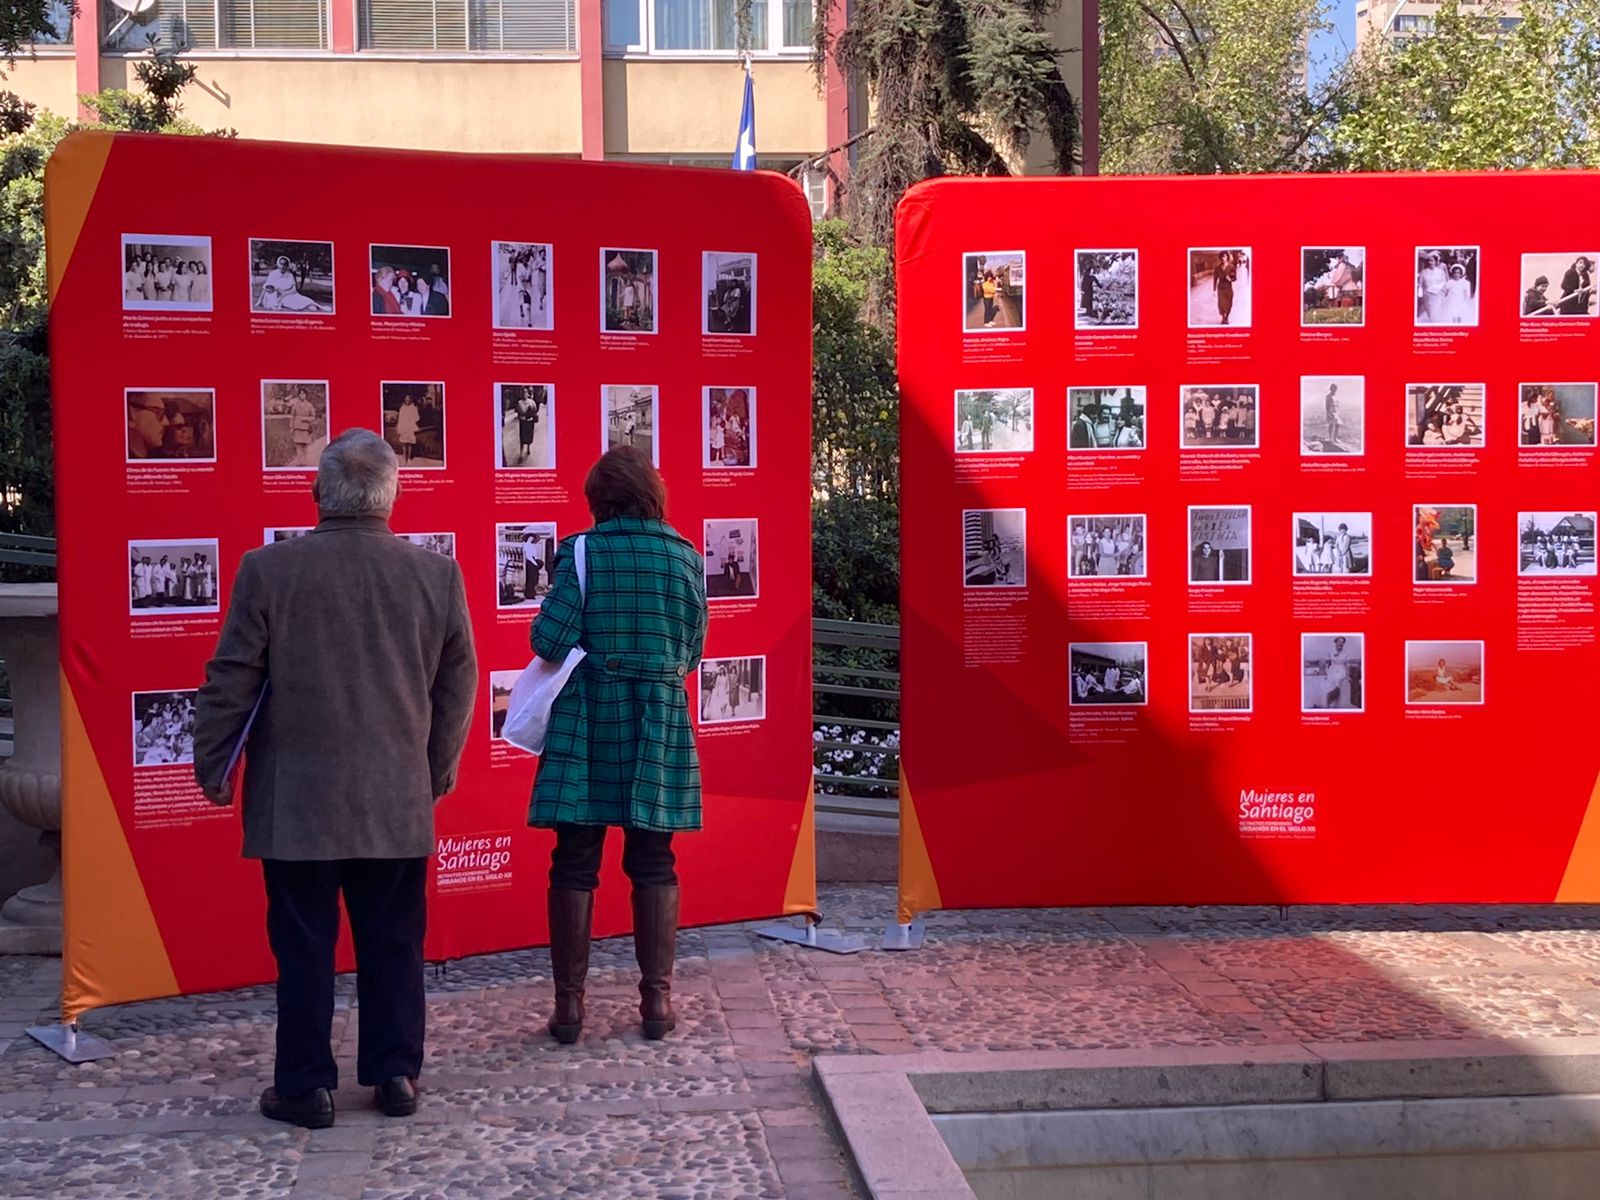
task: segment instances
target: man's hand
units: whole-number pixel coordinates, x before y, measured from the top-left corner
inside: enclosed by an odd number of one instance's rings
[[[231,781],[225,781],[217,787],[202,787],[203,796],[213,803],[225,807],[231,805],[233,791]]]

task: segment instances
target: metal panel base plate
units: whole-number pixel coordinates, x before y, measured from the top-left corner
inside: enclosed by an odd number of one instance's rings
[[[116,1056],[118,1052],[111,1044],[100,1038],[80,1031],[71,1025],[58,1024],[44,1026],[28,1027],[26,1031],[30,1036],[69,1062],[77,1064]]]
[[[902,925],[896,922],[890,922],[886,928],[880,949],[890,951],[908,951],[922,948],[925,940],[925,921],[919,917],[909,924]]]
[[[793,943],[809,948],[837,954],[855,954],[867,948],[866,939],[855,935],[848,935],[836,930],[825,929],[808,922],[801,926],[785,923],[776,923],[758,927],[753,931],[760,936]]]

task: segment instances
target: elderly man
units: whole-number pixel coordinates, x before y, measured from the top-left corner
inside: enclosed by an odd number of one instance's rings
[[[251,551],[241,560],[221,637],[199,694],[194,757],[197,780],[214,803],[231,803],[230,769],[238,740],[248,736],[244,784],[244,856],[263,860],[269,940],[278,965],[275,1083],[260,1098],[263,1115],[312,1129],[333,1124],[337,1068],[330,1046],[340,894],[348,913],[357,963],[359,1038],[356,1075],[388,1116],[415,1112],[424,1034],[423,952],[427,858],[435,848],[433,805],[452,790],[475,699],[477,671],[461,571],[455,562],[391,534],[387,523],[398,492],[397,458],[381,436],[368,430],[348,430],[323,450],[313,490],[321,520],[309,535]]]

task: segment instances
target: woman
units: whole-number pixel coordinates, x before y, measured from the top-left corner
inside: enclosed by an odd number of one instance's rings
[[[193,261],[191,265],[190,288],[190,302],[200,304],[209,304],[212,299],[211,295],[209,274],[206,265],[199,261]]]
[[[173,264],[171,258],[163,258],[155,275],[156,300],[162,302],[171,302],[173,298],[175,275]]]
[[[530,532],[523,537],[523,602],[535,602],[540,596],[539,586],[540,574],[546,564],[539,556],[539,540],[535,534]]]
[[[604,454],[589,472],[584,491],[595,525],[585,535],[587,597],[579,587],[571,536],[558,547],[550,590],[531,628],[530,641],[538,657],[559,664],[576,644],[589,652],[553,705],[545,749],[535,781],[528,823],[555,831],[548,900],[555,1006],[547,1028],[560,1043],[572,1044],[582,1031],[593,899],[607,826],[624,829],[623,868],[631,881],[636,957],[641,973],[640,1010],[645,1038],[659,1040],[676,1026],[670,992],[680,898],[671,835],[701,826],[700,772],[685,687],[701,658],[707,622],[703,555],[665,522],[666,488],[646,454],[620,446]]]
[[[980,287],[980,292],[983,303],[983,328],[993,328],[998,312],[998,284],[993,271],[985,270]]]
[[[410,466],[414,459],[418,433],[420,428],[420,411],[413,397],[407,393],[398,410],[395,431],[402,453],[402,466]]]
[[[1234,301],[1234,283],[1237,277],[1237,269],[1232,252],[1223,251],[1213,272],[1213,282],[1217,307],[1221,319],[1220,323],[1225,326],[1229,324]]]
[[[516,404],[516,411],[519,429],[519,465],[526,465],[532,456],[532,445],[535,439],[538,420],[538,405],[525,388]]]
[[[1449,322],[1453,324],[1476,324],[1476,315],[1473,308],[1472,285],[1462,264],[1457,263],[1450,266],[1446,288],[1446,299]]]
[[[298,280],[292,268],[291,259],[281,254],[275,261],[273,268],[264,279],[258,308],[266,311],[311,312],[321,313],[326,311],[320,303],[299,292]]]
[[[1429,251],[1424,257],[1419,268],[1417,279],[1417,324],[1434,325],[1447,323],[1447,302],[1446,295],[1449,278],[1439,251]]]

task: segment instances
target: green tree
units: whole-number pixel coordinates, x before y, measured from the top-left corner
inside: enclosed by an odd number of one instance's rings
[[[11,63],[34,43],[54,33],[53,12],[62,6],[50,0],[0,0],[0,57]],[[77,5],[71,3],[69,10],[75,14]]]

